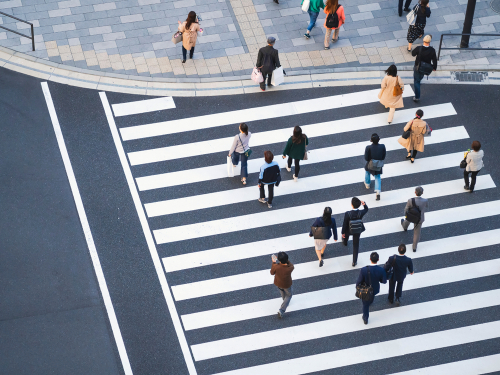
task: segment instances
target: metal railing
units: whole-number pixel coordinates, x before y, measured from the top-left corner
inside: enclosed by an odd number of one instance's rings
[[[459,47],[450,47],[448,48],[442,47],[443,37],[446,36],[496,36],[500,36],[500,34],[479,34],[465,33],[461,33],[459,34],[442,34],[440,40],[439,49],[437,58],[439,61],[441,49],[442,50],[454,50],[458,49],[469,50],[500,50],[500,48],[481,48]]]
[[[14,19],[30,25],[31,27],[31,37],[14,30],[12,30],[1,25],[0,24],[0,28],[1,28],[14,33],[32,40],[32,50],[35,51],[35,46],[34,31],[34,27],[32,23],[26,21],[0,11],[0,14]]]

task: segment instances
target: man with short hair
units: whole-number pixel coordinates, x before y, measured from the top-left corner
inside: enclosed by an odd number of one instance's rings
[[[397,307],[400,305],[400,299],[402,295],[402,291],[403,283],[407,273],[407,268],[411,275],[414,273],[413,268],[412,260],[408,257],[404,255],[406,252],[406,248],[405,244],[400,244],[398,248],[398,254],[390,257],[386,263],[384,267],[386,271],[393,269],[393,274],[389,281],[389,288],[388,299],[391,304],[394,302],[394,290],[397,289],[395,294]]]
[[[366,301],[362,300],[363,306],[363,313],[362,317],[364,324],[368,324],[369,312],[369,306],[373,303],[375,295],[379,293],[380,289],[380,283],[385,284],[387,280],[386,277],[386,271],[381,267],[376,265],[379,259],[379,256],[377,252],[372,252],[370,255],[371,266],[368,266],[361,268],[356,284],[358,286],[363,283],[366,285],[371,285],[373,289],[373,299]]]
[[[353,238],[353,258],[352,267],[356,266],[357,262],[359,247],[360,233],[350,233],[350,222],[353,220],[361,220],[366,213],[368,212],[368,208],[365,202],[361,201],[356,197],[353,197],[351,201],[352,210],[345,213],[344,218],[342,229],[342,242],[346,247],[350,235],[352,234]],[[360,205],[363,205],[364,208],[361,212],[359,209]],[[364,224],[362,226],[362,232],[365,231]]]
[[[433,71],[436,71],[437,67],[437,59],[436,52],[434,48],[430,46],[430,44],[432,37],[431,35],[426,35],[423,40],[423,46],[419,46],[415,48],[412,52],[412,56],[416,57],[414,68],[414,79],[415,97],[413,97],[413,102],[419,102],[420,98],[420,88],[421,82],[425,75],[419,69],[421,62],[425,62],[433,66]]]
[[[260,87],[262,91],[265,91],[266,81],[267,76],[267,83],[268,87],[272,87],[271,81],[272,73],[276,68],[281,66],[279,59],[278,50],[274,49],[274,45],[277,39],[271,36],[266,39],[269,46],[263,47],[259,50],[257,60],[256,67],[259,68],[263,76],[264,81],[260,83]]]
[[[294,270],[294,266],[288,259],[288,255],[284,252],[279,252],[277,257],[274,255],[272,255],[272,266],[270,271],[271,275],[274,275],[274,283],[278,288],[280,292],[283,302],[278,312],[278,317],[282,318],[289,304],[292,297],[292,281],[291,274]]]
[[[404,210],[405,219],[401,219],[401,224],[405,232],[406,232],[411,222],[407,218],[408,213],[412,207],[417,207],[417,212],[420,211],[420,219],[418,223],[413,223],[414,225],[413,230],[414,234],[413,241],[413,252],[416,252],[418,241],[419,243],[421,230],[422,225],[425,220],[425,213],[428,209],[428,200],[422,197],[423,191],[423,187],[417,186],[415,192],[416,198],[411,198],[408,200]],[[411,211],[415,212],[415,208]]]

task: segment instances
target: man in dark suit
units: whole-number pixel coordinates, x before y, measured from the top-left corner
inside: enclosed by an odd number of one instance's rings
[[[421,216],[419,223],[414,224],[413,230],[414,234],[413,241],[413,252],[416,252],[418,241],[419,243],[421,230],[422,225],[425,220],[425,213],[428,209],[428,200],[422,197],[423,191],[423,187],[417,186],[415,192],[416,198],[410,198],[407,202],[405,207],[404,212],[405,219],[401,219],[401,224],[405,232],[406,232],[411,222],[406,219],[408,212],[413,205],[413,199],[415,200],[415,205],[419,208]]]
[[[265,91],[266,78],[267,76],[267,86],[272,87],[271,83],[272,73],[276,68],[281,66],[278,54],[278,50],[274,49],[274,45],[276,40],[274,37],[268,37],[267,42],[268,46],[261,48],[258,53],[257,61],[256,65],[260,70],[263,76],[264,80],[260,84],[261,91]]]
[[[392,267],[394,271],[392,278],[389,281],[389,290],[388,299],[391,304],[394,302],[394,291],[396,288],[396,303],[398,307],[400,304],[400,300],[402,293],[403,283],[407,273],[407,269],[412,276],[414,274],[412,261],[409,257],[405,256],[406,248],[405,244],[399,244],[398,251],[399,255],[391,256],[388,260],[385,265],[385,270],[390,270]]]
[[[345,247],[346,246],[350,235],[350,221],[355,220],[362,219],[364,215],[368,212],[368,208],[365,202],[361,201],[356,197],[353,197],[351,203],[353,210],[345,212],[344,219],[341,234],[342,232],[342,241]],[[359,248],[360,233],[356,234],[352,234],[353,238],[353,260],[352,267],[356,266]],[[360,211],[359,209],[360,205],[363,205],[364,209]],[[362,231],[365,231],[364,225]]]
[[[376,265],[379,259],[379,256],[377,252],[372,252],[370,256],[371,266],[367,266],[362,268],[356,283],[356,287],[357,286],[363,283],[367,285],[371,285],[373,289],[373,296],[377,295],[380,290],[380,283],[385,284],[387,280],[386,277],[386,271],[381,267]],[[374,299],[373,297],[370,301],[362,301],[363,305],[363,314],[362,318],[364,322],[364,324],[368,324],[369,310],[369,306],[373,303]],[[368,271],[369,270],[370,274],[368,277]]]

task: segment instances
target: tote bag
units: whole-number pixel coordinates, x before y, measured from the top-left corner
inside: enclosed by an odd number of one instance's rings
[[[182,41],[182,33],[178,31],[177,31],[173,36],[171,40],[174,44],[177,44]]]
[[[277,67],[273,72],[271,80],[271,83],[273,86],[277,86],[284,82],[284,72],[282,67]]]
[[[228,177],[234,177],[234,170],[235,168],[233,166],[232,160],[230,156],[227,156],[227,169]]]
[[[305,13],[306,12],[309,10],[310,3],[310,0],[304,0],[302,4],[302,9]]]
[[[416,12],[417,13],[420,7],[418,4],[413,10],[409,13],[408,14],[406,18],[407,18],[407,23],[408,21],[409,25],[415,25],[416,20],[417,16]]]

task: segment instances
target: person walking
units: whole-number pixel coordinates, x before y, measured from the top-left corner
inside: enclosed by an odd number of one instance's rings
[[[363,217],[368,211],[368,207],[365,202],[361,201],[357,197],[353,197],[351,201],[352,210],[345,212],[344,219],[342,227],[342,242],[344,246],[347,246],[347,242],[351,234],[353,237],[353,260],[352,265],[353,267],[357,265],[357,261],[359,248],[359,242],[361,233],[365,231],[364,225],[361,221]],[[363,205],[364,209],[360,212],[359,207]]]
[[[404,84],[402,80],[397,74],[397,67],[393,64],[385,71],[386,75],[381,82],[381,90],[379,93],[378,98],[380,99],[380,103],[386,107],[384,108],[390,108],[387,122],[391,124],[393,120],[394,115],[396,108],[404,108],[403,99]]]
[[[422,197],[423,191],[422,187],[418,186],[415,190],[416,197],[408,199],[404,210],[404,214],[405,218],[401,220],[401,224],[405,233],[408,229],[410,223],[414,223],[413,232],[414,232],[412,249],[413,247],[413,252],[416,252],[418,243],[420,239],[421,229],[422,225],[425,220],[425,212],[428,211],[428,200]]]
[[[389,280],[389,288],[388,299],[391,304],[394,303],[394,292],[396,288],[395,298],[396,297],[396,305],[399,306],[401,302],[400,299],[402,295],[403,282],[406,277],[407,272],[407,268],[411,275],[414,273],[412,260],[408,257],[404,255],[406,252],[406,245],[401,243],[398,247],[398,254],[391,256],[386,263],[384,267],[386,271],[390,270],[392,267],[393,271],[392,277]]]
[[[258,186],[260,190],[260,195],[259,202],[266,204],[267,203],[268,208],[272,208],[272,203],[274,195],[274,185],[281,179],[280,172],[280,168],[277,162],[273,160],[274,156],[271,151],[265,151],[264,154],[265,160],[265,164],[261,166],[259,175]],[[266,184],[268,187],[268,200],[265,199],[265,194],[264,187]]]
[[[315,25],[320,11],[320,9],[324,8],[324,4],[323,0],[310,0],[309,4],[309,8],[307,12],[309,15],[310,21],[305,34],[304,35],[305,38],[308,39],[310,38],[310,32]],[[304,0],[302,0],[301,5],[303,4]]]
[[[249,141],[251,137],[251,132],[248,131],[248,127],[246,123],[241,123],[239,127],[240,133],[235,136],[231,147],[228,155],[231,159],[234,167],[238,165],[240,157],[241,159],[241,181],[245,186],[248,175],[247,160],[248,162],[247,152],[249,148]]]
[[[381,175],[383,172],[382,167],[383,169],[384,162],[386,155],[386,150],[385,145],[379,144],[380,138],[375,132],[371,137],[372,144],[366,147],[364,156],[366,161],[365,170],[365,178],[364,182],[366,189],[370,189],[371,175],[373,175],[375,180],[375,186],[374,191],[376,195],[376,200],[379,201],[381,192]]]
[[[274,37],[270,36],[267,40],[268,45],[260,49],[258,53],[256,67],[259,68],[263,76],[263,80],[260,84],[261,91],[265,91],[266,83],[266,77],[267,79],[267,86],[272,87],[271,81],[272,73],[276,68],[281,66],[279,58],[278,50],[274,49],[274,45],[276,40]]]
[[[402,146],[406,148],[408,154],[406,157],[407,161],[409,158],[412,164],[415,159],[418,152],[424,152],[424,136],[429,130],[427,123],[421,119],[424,113],[421,109],[416,111],[415,118],[407,123],[404,128],[405,133],[409,131],[410,133],[409,137],[405,139],[403,136],[398,139],[398,141]]]
[[[400,17],[402,16],[403,8],[403,1],[404,3],[404,11],[406,12],[410,12],[409,5],[410,7],[411,1],[412,0],[408,0],[404,1],[405,0],[399,0],[398,5],[398,13]]]
[[[409,26],[407,34],[408,48],[407,47],[408,52],[412,53],[412,45],[414,41],[420,38],[424,35],[424,31],[426,24],[426,19],[430,17],[431,13],[429,4],[429,0],[420,0],[419,2],[413,9],[416,13],[416,19],[414,24]]]
[[[465,184],[464,189],[471,193],[473,193],[476,182],[476,176],[484,166],[483,159],[484,155],[484,151],[480,149],[482,144],[478,141],[473,141],[471,147],[473,151],[468,153],[466,157],[466,161],[467,165],[464,171],[464,176]],[[471,174],[471,181],[469,186],[469,174]]]
[[[386,275],[386,271],[381,267],[376,265],[379,259],[379,256],[377,252],[372,252],[370,255],[370,259],[371,265],[361,268],[356,284],[358,287],[360,284],[371,285],[373,289],[373,298],[367,301],[362,300],[363,308],[363,313],[362,317],[364,324],[368,324],[369,312],[369,306],[373,303],[375,295],[379,294],[380,288],[380,283],[386,284],[387,280]]]
[[[294,265],[289,261],[288,256],[285,252],[279,252],[277,257],[274,255],[271,256],[272,264],[270,272],[274,277],[274,284],[279,290],[283,301],[279,310],[278,311],[278,317],[282,318],[285,313],[293,294],[292,289],[292,279],[291,274],[294,269]]]
[[[318,217],[314,222],[311,228],[309,236],[314,237],[315,249],[317,255],[319,260],[319,267],[322,267],[324,263],[323,258],[327,243],[331,237],[333,232],[334,240],[337,243],[338,238],[336,222],[332,215],[332,209],[329,207],[325,207],[322,217]]]
[[[325,5],[324,12],[326,15],[325,22],[324,26],[326,30],[324,42],[324,46],[325,50],[330,49],[330,37],[331,39],[331,43],[336,43],[339,38],[339,30],[341,26],[345,23],[345,14],[343,6],[338,4],[338,0],[327,0]]]
[[[283,151],[282,159],[284,159],[288,156],[287,166],[286,168],[288,172],[291,172],[292,159],[294,162],[295,168],[293,176],[294,181],[297,182],[300,169],[300,160],[306,160],[306,147],[308,144],[308,139],[306,135],[302,133],[302,130],[300,126],[295,126],[293,131],[293,135],[289,138]]]
[[[415,95],[413,98],[414,103],[420,101],[421,88],[420,88],[422,80],[426,74],[426,73],[422,71],[421,66],[422,62],[432,65],[433,72],[437,70],[437,58],[435,49],[429,45],[432,39],[431,35],[425,35],[423,42],[423,46],[419,46],[415,48],[412,52],[412,56],[416,56],[414,68],[414,81]]]
[[[182,50],[183,58],[182,63],[186,62],[187,55],[187,51],[190,50],[189,58],[192,59],[194,52],[197,39],[198,33],[200,29],[197,16],[194,11],[190,11],[186,20],[182,23],[178,21],[179,25],[178,29],[182,34]]]

